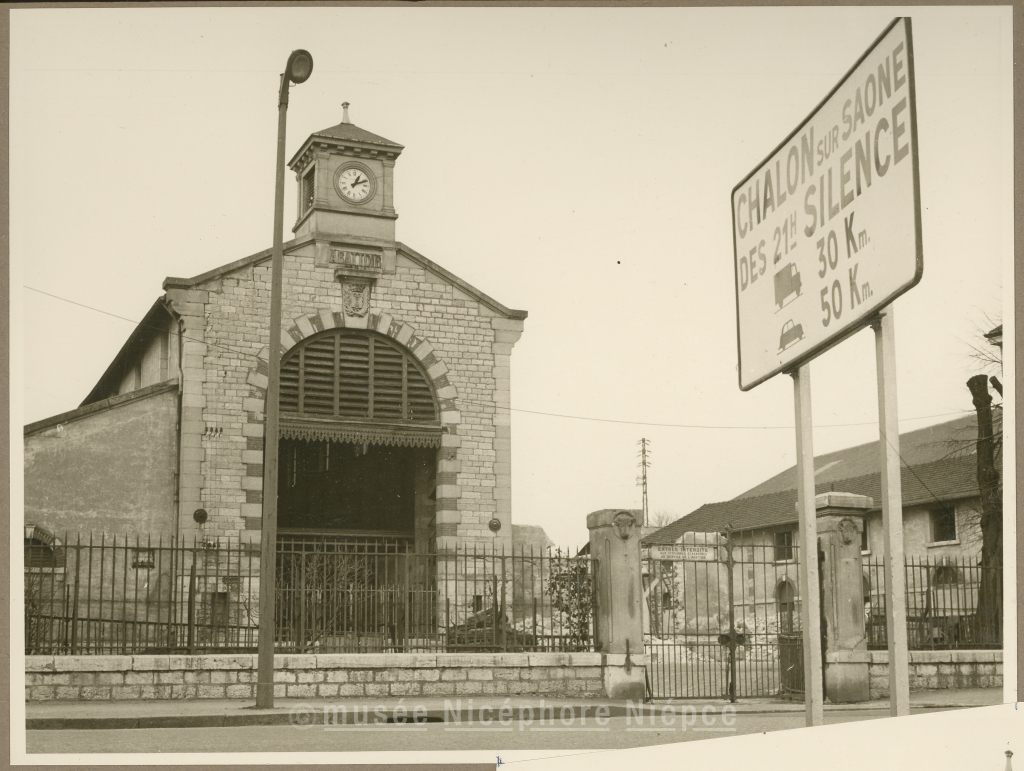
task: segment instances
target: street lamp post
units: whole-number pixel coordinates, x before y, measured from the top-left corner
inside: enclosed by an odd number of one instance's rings
[[[279,406],[281,339],[284,188],[286,119],[290,83],[299,84],[307,80],[313,70],[313,60],[308,52],[300,49],[292,52],[281,76],[279,103],[271,293],[271,308],[269,330],[269,368],[265,410],[262,538],[261,547],[259,605],[258,670],[256,696],[256,708],[272,708],[274,704],[274,663],[277,517],[279,434]]]

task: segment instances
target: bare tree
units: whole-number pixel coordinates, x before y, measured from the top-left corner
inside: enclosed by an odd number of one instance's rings
[[[975,454],[980,503],[965,526],[962,541],[976,544],[980,541],[981,552],[980,561],[981,575],[975,617],[981,644],[999,644],[1001,636],[1002,501],[1002,481],[1000,471],[1002,437],[1001,417],[989,388],[990,383],[998,397],[1002,398],[1002,326],[999,319],[986,316],[984,327],[978,327],[974,340],[968,343],[970,358],[980,372],[966,380],[977,418],[976,435],[955,440],[952,444],[952,455]]]
[[[667,510],[661,509],[650,514],[649,521],[649,525],[657,527],[664,527],[674,522],[680,518],[681,516]]]
[[[977,327],[974,338],[966,343],[969,350],[969,356],[984,373],[1002,375],[1002,324],[999,318],[986,315],[984,321],[984,326]],[[1001,385],[997,389],[1001,397]]]
[[[958,523],[957,538],[966,546],[980,549],[979,569],[980,577],[973,621],[975,640],[980,644],[995,646],[1001,642],[1002,524],[1002,483],[999,468],[1001,462],[1002,428],[1001,404],[996,402],[989,388],[990,383],[997,397],[1002,398],[1002,342],[1001,325],[998,319],[986,317],[984,326],[979,326],[972,341],[967,343],[972,368],[980,372],[966,380],[976,415],[976,428],[948,441],[949,457],[967,458],[974,455],[980,503],[971,506],[969,516]]]

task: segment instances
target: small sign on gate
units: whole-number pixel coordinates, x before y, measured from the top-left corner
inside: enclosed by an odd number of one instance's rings
[[[672,544],[674,545],[655,545],[650,547],[650,557],[655,560],[672,561],[718,561],[718,548],[712,545]]]

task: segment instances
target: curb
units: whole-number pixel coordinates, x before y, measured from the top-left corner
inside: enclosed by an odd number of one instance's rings
[[[45,730],[114,730],[168,728],[213,728],[292,725],[297,729],[305,729],[325,724],[324,708],[311,708],[298,713],[293,710],[268,712],[195,715],[122,716],[99,717],[26,717],[25,729],[30,731]],[[465,721],[470,724],[481,719],[481,710],[464,709],[458,712],[433,709],[417,716],[415,721],[410,713],[405,720],[395,720],[390,716],[385,722],[374,718],[373,706],[352,704],[353,709],[364,708],[363,721],[354,720],[358,714],[337,715],[337,725],[415,725],[445,723],[447,718],[458,715],[457,722]],[[775,714],[796,715],[803,713],[802,706],[783,709],[761,708],[743,709],[742,705],[724,705],[738,707],[734,716]],[[825,705],[826,712],[846,711],[852,712],[888,711],[888,703],[864,705]],[[923,704],[911,706],[915,710],[961,709],[980,705],[960,704]],[[669,705],[645,704],[640,712],[643,719],[662,715],[662,709]],[[593,705],[606,707],[607,714],[600,717],[625,717],[628,708],[618,705]],[[581,717],[581,705],[564,705],[552,704],[556,721],[566,706],[572,709],[574,719]],[[518,706],[512,707],[512,722],[518,722],[525,707]],[[497,722],[499,713],[495,707],[487,717]],[[584,717],[596,717],[589,704],[584,706],[588,712]],[[696,705],[678,703],[670,705],[677,708]]]

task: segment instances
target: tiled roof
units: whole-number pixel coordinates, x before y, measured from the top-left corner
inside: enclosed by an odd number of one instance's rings
[[[942,502],[978,496],[977,461],[974,445],[977,437],[976,416],[969,416],[901,435],[900,440],[902,493],[904,506]],[[796,523],[796,471],[793,467],[729,501],[706,504],[675,522],[643,539],[645,545],[674,543],[686,532],[720,532],[728,525],[739,531]],[[865,495],[873,498],[875,510],[881,508],[878,441],[815,457],[816,494],[832,491]],[[995,430],[1000,430],[1001,408],[994,409]]]
[[[795,523],[797,519],[797,494],[795,488],[759,496],[744,496],[729,501],[707,504],[644,539],[644,545],[674,543],[686,532],[720,532],[729,524],[736,532]],[[916,505],[960,499],[979,495],[976,472],[976,458],[972,455],[946,459],[912,468],[904,467],[900,470],[904,505]],[[876,511],[880,506],[880,475],[876,473],[833,482],[818,483],[815,490],[816,494],[830,491],[850,493],[872,497]]]
[[[900,439],[900,453],[903,465],[916,466],[931,463],[958,454],[963,454],[966,446],[973,453],[972,443],[977,437],[976,416],[972,412],[958,419],[901,434]],[[822,455],[815,456],[815,484],[834,482],[879,472],[879,457],[878,440]],[[739,497],[754,497],[796,488],[796,467],[793,466],[743,493]],[[994,416],[998,422],[1000,410]]]
[[[83,407],[109,398],[117,394],[118,387],[127,372],[127,362],[131,357],[140,356],[153,338],[164,329],[163,325],[171,316],[163,297],[159,297],[133,331],[91,391],[79,406]]]
[[[343,122],[334,126],[315,132],[313,136],[325,137],[343,140],[382,145],[397,148],[403,148],[403,146],[352,124]]]

